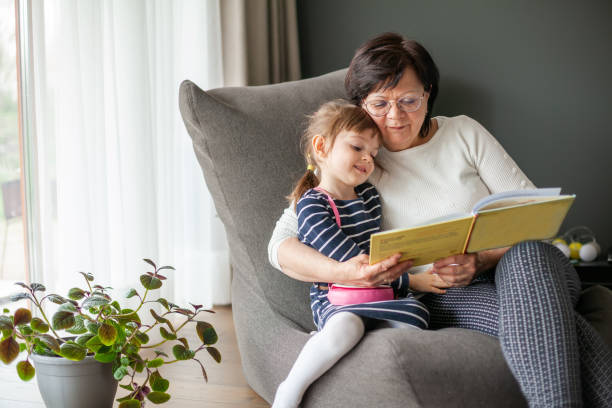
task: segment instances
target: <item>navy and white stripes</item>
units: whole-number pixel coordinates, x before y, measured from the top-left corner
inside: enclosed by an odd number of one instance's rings
[[[381,218],[381,208],[379,195],[375,187],[367,182],[355,188],[358,198],[351,200],[334,200],[341,220],[341,228],[337,225],[334,213],[325,194],[316,190],[308,190],[297,203],[298,227],[298,237],[300,241],[316,249],[325,255],[339,261],[344,261],[362,253],[369,253],[369,238],[371,234],[380,230]],[[320,331],[330,317],[340,312],[351,312],[367,318],[398,321],[421,329],[428,328],[429,314],[424,305],[408,294],[409,275],[405,274],[391,284],[396,296],[396,300],[341,306],[334,306],[327,299],[328,283],[314,283],[310,290],[311,306],[315,323]]]

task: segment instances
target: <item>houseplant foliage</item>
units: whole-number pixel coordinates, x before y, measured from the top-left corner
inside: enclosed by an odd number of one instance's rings
[[[70,289],[66,297],[55,294],[45,294],[46,289],[42,284],[34,283],[30,284],[16,283],[26,291],[12,296],[11,301],[29,299],[39,312],[40,317],[33,317],[29,309],[19,308],[12,315],[6,308],[0,316],[0,330],[2,334],[0,345],[0,361],[10,365],[23,351],[27,352],[26,358],[17,364],[17,373],[22,380],[27,381],[34,377],[35,369],[30,360],[31,354],[55,356],[78,362],[91,354],[100,363],[112,363],[114,377],[128,393],[117,400],[120,408],[134,408],[143,407],[146,400],[160,405],[170,399],[168,392],[169,382],[160,372],[164,365],[173,364],[186,360],[192,360],[200,365],[204,379],[207,382],[207,373],[197,353],[204,350],[219,364],[221,360],[221,353],[213,345],[219,340],[215,330],[210,323],[198,319],[201,312],[215,313],[210,310],[205,310],[199,305],[183,308],[163,298],[152,299],[152,291],[160,288],[166,278],[161,272],[175,270],[170,266],[157,267],[149,258],[143,260],[154,269],[140,276],[141,291],[130,289],[125,298],[136,297],[139,301],[136,309],[125,308],[108,294],[112,288],[95,284],[92,273],[79,272],[84,280],[84,286]],[[188,326],[194,329],[201,343],[193,348],[181,334]],[[47,301],[60,305],[50,319],[46,316],[44,305]],[[167,342],[174,343],[171,356],[155,349]],[[161,340],[152,345],[149,337],[155,331],[159,332]],[[143,312],[152,315],[152,324],[145,324],[141,318]],[[159,314],[149,305],[155,303],[161,305],[163,313]],[[64,330],[73,337],[62,337],[58,332]]]

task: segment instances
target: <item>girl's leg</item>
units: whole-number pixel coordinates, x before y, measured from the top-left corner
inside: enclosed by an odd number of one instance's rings
[[[579,295],[580,281],[574,269],[565,257],[553,246],[539,242],[525,242],[513,247],[502,259],[497,268],[496,277],[500,306],[500,318],[499,337],[503,352],[511,369],[530,405],[534,407],[583,406],[583,399],[588,405],[597,407],[612,406],[612,360],[610,351],[596,332],[574,309]]]
[[[365,328],[363,320],[358,316],[349,312],[339,312],[328,319],[323,329],[311,337],[305,345],[289,373],[288,377],[278,387],[272,408],[297,407],[308,387],[328,370],[357,344],[363,336]]]

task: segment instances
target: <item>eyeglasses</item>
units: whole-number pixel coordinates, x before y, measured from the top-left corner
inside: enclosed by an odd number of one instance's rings
[[[411,95],[406,95],[396,100],[387,100],[380,98],[373,99],[369,101],[364,101],[365,108],[372,116],[384,116],[390,111],[392,102],[395,102],[398,109],[406,113],[414,112],[421,107],[424,96],[424,92],[421,96]]]

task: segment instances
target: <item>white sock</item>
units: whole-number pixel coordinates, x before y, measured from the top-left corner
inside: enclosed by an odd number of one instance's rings
[[[329,319],[323,329],[310,338],[304,346],[286,379],[278,387],[272,408],[296,408],[300,403],[304,393],[311,384],[321,376],[356,345],[363,336],[365,329],[363,321],[359,316],[349,312],[342,312],[336,314]]]

